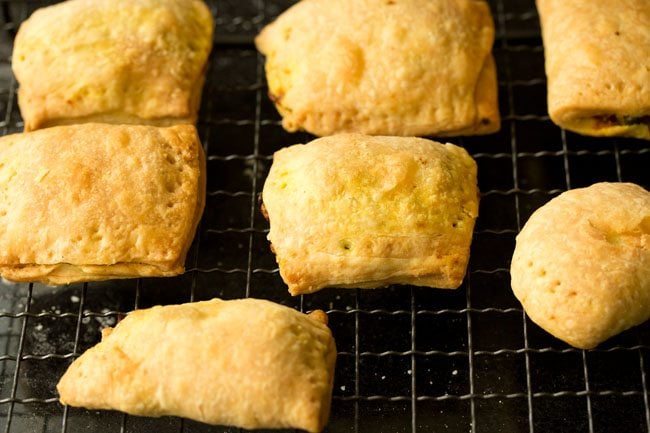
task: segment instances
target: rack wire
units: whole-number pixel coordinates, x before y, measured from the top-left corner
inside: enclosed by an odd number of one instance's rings
[[[397,286],[375,291],[331,290],[292,299],[287,293],[265,238],[269,228],[258,210],[257,198],[276,149],[312,139],[306,133],[287,134],[266,94],[262,57],[253,49],[252,36],[293,2],[284,0],[208,0],[216,19],[217,31],[198,125],[208,159],[208,191],[206,211],[187,261],[187,272],[178,278],[116,281],[52,288],[35,284],[0,284],[0,423],[4,432],[208,432],[239,431],[175,418],[154,419],[64,407],[57,402],[56,381],[74,358],[98,341],[100,328],[112,325],[131,309],[219,297],[228,299],[251,296],[269,299],[306,311],[321,307],[328,313],[339,351],[332,414],[327,432],[504,432],[607,431],[650,432],[647,368],[650,333],[648,324],[632,329],[590,351],[574,349],[544,333],[529,320],[510,291],[508,268],[516,234],[534,210],[564,190],[602,181],[632,181],[649,189],[650,145],[636,140],[585,138],[559,129],[550,122],[546,113],[542,47],[533,0],[490,0],[498,35],[494,51],[498,66],[500,99],[503,127],[496,135],[451,140],[467,148],[478,163],[482,199],[467,277],[461,289],[449,291]],[[11,44],[19,23],[47,1],[0,1],[3,20],[0,36],[0,126],[4,135],[22,130],[16,103],[16,84],[10,70]]]

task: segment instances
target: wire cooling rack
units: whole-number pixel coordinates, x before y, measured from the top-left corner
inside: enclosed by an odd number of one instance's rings
[[[217,32],[206,83],[199,126],[208,159],[208,193],[206,211],[188,258],[186,274],[178,278],[112,281],[52,288],[36,284],[0,285],[0,427],[6,432],[231,432],[239,429],[209,426],[176,418],[138,418],[119,413],[61,407],[54,385],[73,359],[98,341],[100,328],[114,325],[123,314],[135,308],[213,298],[239,298],[249,296],[270,299],[305,311],[317,308],[327,310],[339,352],[329,432],[650,432],[647,378],[650,330],[646,324],[626,332],[591,351],[576,350],[551,337],[529,321],[510,291],[508,268],[516,234],[534,210],[564,190],[602,181],[631,181],[650,188],[650,147],[647,142],[627,139],[586,138],[563,131],[552,124],[546,114],[543,53],[533,0],[491,0],[498,35],[494,51],[498,66],[503,129],[496,135],[450,140],[467,148],[477,161],[482,198],[467,279],[456,292],[400,286],[377,290],[326,290],[310,296],[291,298],[282,282],[265,237],[269,228],[258,210],[257,197],[271,163],[271,153],[284,146],[312,139],[306,134],[287,134],[280,126],[279,118],[267,97],[262,58],[255,51],[251,40],[258,30],[293,2],[276,0],[217,0],[208,2],[216,18]],[[0,33],[0,126],[3,134],[21,131],[22,124],[16,103],[16,84],[10,69],[12,40],[19,23],[46,2],[0,0],[3,21]]]

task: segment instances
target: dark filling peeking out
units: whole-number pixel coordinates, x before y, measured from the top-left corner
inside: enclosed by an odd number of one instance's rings
[[[611,115],[599,115],[593,117],[596,122],[596,126],[599,128],[614,126],[643,125],[650,127],[650,115],[640,116],[641,117],[629,116],[618,116],[613,114]]]

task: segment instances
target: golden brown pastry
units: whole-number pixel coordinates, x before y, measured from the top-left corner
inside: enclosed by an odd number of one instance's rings
[[[292,295],[314,292],[324,287],[350,287],[371,288],[397,284],[407,284],[445,288],[456,288],[461,284],[467,265],[473,228],[478,211],[478,194],[475,162],[464,149],[451,144],[442,144],[420,138],[372,137],[356,134],[343,134],[315,140],[306,145],[295,145],[276,152],[263,192],[263,205],[270,223],[269,239],[278,261],[280,272]]]
[[[170,276],[183,273],[185,257],[203,209],[205,198],[205,161],[195,126],[182,125],[166,128],[147,126],[84,124],[49,128],[29,133],[11,135],[0,138],[0,275],[12,281],[38,281],[50,284],[144,276]]]
[[[646,321],[650,316],[650,193],[639,186],[627,183],[599,183],[586,188],[571,190],[552,200],[534,213],[518,236],[511,267],[512,289],[533,321],[556,337],[578,348],[591,348],[626,329]]]
[[[302,0],[261,31],[256,40],[257,47],[266,57],[266,70],[270,97],[283,117],[283,127],[290,131],[302,129],[321,136],[344,132],[355,132],[380,135],[436,135],[443,136],[493,133],[500,127],[497,99],[496,72],[491,50],[495,33],[488,5],[480,0]]]
[[[192,123],[196,120],[208,57],[212,46],[212,19],[210,11],[201,0],[69,0],[56,5],[40,9],[21,25],[15,40],[12,67],[19,83],[18,100],[26,131],[57,125],[91,122],[134,124],[148,124],[163,126],[181,123]]]
[[[336,348],[325,314],[319,310],[306,315],[287,307],[263,300],[249,299],[226,301],[215,300],[139,310],[130,314],[113,329],[104,329],[100,343],[86,352],[69,367],[57,386],[62,403],[92,409],[114,409],[136,415],[151,416],[175,415],[213,424],[224,424],[247,428],[299,428],[315,433],[322,431],[328,417],[333,383]]]
[[[650,139],[650,68],[646,59],[650,56],[650,3],[646,0],[537,0],[543,33],[548,84],[548,106],[551,119],[561,127],[583,134],[598,136],[627,136]]]

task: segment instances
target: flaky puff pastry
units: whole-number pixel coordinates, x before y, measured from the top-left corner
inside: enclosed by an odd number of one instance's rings
[[[69,367],[57,386],[62,404],[93,409],[114,409],[136,415],[151,416],[175,415],[213,424],[231,425],[249,429],[258,428],[296,428],[315,433],[322,431],[328,417],[333,383],[336,348],[325,314],[319,310],[308,315],[268,301],[253,299],[225,301],[214,299],[208,301],[138,310],[130,314],[113,329],[104,329],[100,343],[87,351]]]
[[[478,197],[476,164],[464,149],[451,144],[442,144],[419,138],[385,137],[371,137],[358,134],[344,134],[315,140],[306,145],[295,145],[276,152],[262,195],[264,208],[270,223],[269,239],[275,252],[281,275],[293,295],[314,292],[324,287],[349,287],[370,288],[398,284],[407,284],[445,288],[456,288],[461,284],[467,265],[474,223],[478,213]]]
[[[321,136],[344,132],[355,132],[377,135],[436,135],[443,136],[493,133],[500,127],[497,99],[497,86],[495,66],[491,52],[494,35],[493,23],[488,5],[481,0],[302,0],[282,14],[277,20],[263,29],[256,39],[257,48],[266,56],[266,71],[270,96],[283,118],[283,127],[290,131],[302,129]]]
[[[598,136],[627,136],[650,139],[650,65],[647,60],[650,55],[650,3],[646,0],[537,0],[542,27],[546,60],[546,73],[548,81],[548,104],[550,117],[559,126],[582,134]]]
[[[539,209],[532,215],[518,236],[511,267],[512,289],[532,320],[554,336],[578,348],[591,348],[626,329],[650,319],[650,193],[639,186],[627,183],[599,183],[586,188],[571,190],[562,194]]]
[[[12,281],[38,281],[51,284],[145,276],[172,276],[183,272],[185,258],[203,209],[205,198],[205,160],[195,126],[181,125],[165,128],[142,126],[91,124],[53,127],[29,133],[11,135],[0,138],[0,275]]]
[[[195,123],[208,59],[212,44],[213,23],[210,11],[201,0],[69,0],[56,5],[40,9],[21,25],[16,37],[12,59],[12,67],[19,83],[18,100],[26,131],[57,125],[93,122],[166,126],[181,123]]]

